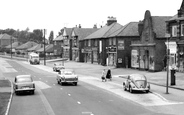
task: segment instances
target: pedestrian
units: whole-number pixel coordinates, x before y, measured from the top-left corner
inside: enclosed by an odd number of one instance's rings
[[[105,73],[106,73],[105,69],[103,69],[101,78],[103,83],[103,81],[107,82],[106,81]]]
[[[109,68],[107,72],[106,79],[112,80],[111,69]]]

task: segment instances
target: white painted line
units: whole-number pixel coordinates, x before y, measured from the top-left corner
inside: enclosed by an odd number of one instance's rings
[[[48,101],[42,92],[38,87],[37,90],[40,95],[39,95],[45,107],[45,111],[46,110],[48,115],[55,115],[54,111],[53,110]]]
[[[8,115],[9,113],[10,105],[12,101],[13,95],[13,83],[9,80],[11,84],[11,94],[7,107],[5,115]]]
[[[77,103],[80,104],[82,103],[78,101]]]
[[[71,96],[71,94],[68,94],[68,96]]]
[[[92,112],[82,112],[82,114],[85,114],[94,115]]]

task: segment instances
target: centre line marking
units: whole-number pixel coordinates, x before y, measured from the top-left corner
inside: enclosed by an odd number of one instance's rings
[[[77,103],[80,104],[82,103],[78,101]]]

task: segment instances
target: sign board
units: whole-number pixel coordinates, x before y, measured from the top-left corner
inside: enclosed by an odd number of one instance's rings
[[[118,50],[124,50],[124,40],[119,40],[118,43]]]

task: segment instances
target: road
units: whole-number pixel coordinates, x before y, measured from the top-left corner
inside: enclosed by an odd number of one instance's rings
[[[183,114],[182,108],[183,106],[182,100],[179,101],[171,96],[172,97],[167,97],[173,101],[168,100],[161,95],[160,96],[161,90],[156,90],[163,88],[156,86],[150,86],[153,88],[151,93],[148,94],[142,93],[131,94],[128,92],[123,91],[121,84],[124,79],[118,78],[113,78],[113,81],[107,82],[101,82],[99,78],[99,72],[93,72],[96,70],[85,67],[85,69],[81,66],[77,65],[72,67],[69,63],[65,66],[71,67],[75,69],[79,75],[79,82],[78,86],[68,85],[62,86],[56,83],[56,73],[52,72],[52,68],[53,63],[47,63],[48,66],[36,65],[31,65],[26,62],[6,60],[1,62],[4,68],[3,73],[6,77],[12,81],[15,76],[21,74],[29,74],[33,75],[36,84],[36,88],[35,95],[24,94],[22,95],[13,95],[12,103],[10,109],[9,115],[40,115],[38,114],[47,115],[121,115],[154,115],[175,114],[179,115],[182,111]],[[183,93],[174,90],[174,92],[179,94],[183,97]]]

